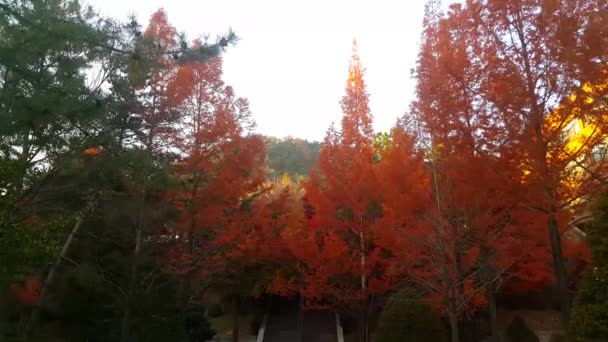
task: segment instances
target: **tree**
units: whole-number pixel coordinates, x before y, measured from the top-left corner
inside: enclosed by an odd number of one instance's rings
[[[582,164],[591,149],[605,138],[600,132],[605,125],[603,115],[588,116],[590,108],[589,96],[585,95],[585,83],[595,84],[597,79],[602,77],[607,54],[603,48],[592,48],[601,40],[606,14],[596,10],[599,5],[597,1],[534,1],[502,2],[489,0],[453,5],[445,20],[437,12],[428,21],[426,43],[421,53],[421,60],[435,60],[443,74],[453,79],[449,82],[439,83],[438,72],[431,67],[418,71],[419,80],[426,84],[424,92],[432,92],[434,86],[441,90],[454,83],[459,91],[451,97],[455,105],[467,104],[453,111],[454,117],[444,123],[474,123],[469,129],[469,136],[481,142],[476,152],[490,152],[510,162],[495,170],[504,181],[511,181],[518,171],[528,191],[517,199],[516,206],[529,208],[538,219],[547,220],[548,241],[551,247],[554,276],[559,290],[564,324],[568,321],[570,303],[566,270],[560,235],[565,231],[573,208],[583,198],[590,195],[603,180],[595,176],[593,171]],[[582,119],[597,128],[578,138],[574,146],[564,132],[575,119]],[[442,126],[442,121],[436,119],[435,124],[447,136],[451,136],[450,125]],[[417,104],[432,112],[437,102],[427,100]],[[453,54],[440,52],[447,46],[455,49]],[[442,32],[437,25],[441,22],[451,28]]]
[[[93,63],[103,63],[108,57],[109,53],[93,49],[93,45],[106,43],[111,36],[107,23],[95,24],[95,17],[91,12],[83,11],[77,2],[54,1],[47,3],[36,1],[12,1],[0,6],[0,29],[2,33],[0,59],[0,151],[2,163],[1,185],[2,221],[0,227],[9,242],[12,235],[20,243],[7,245],[4,250],[18,258],[19,267],[0,276],[10,282],[10,278],[36,271],[45,265],[58,248],[41,248],[45,243],[51,247],[61,242],[52,240],[46,230],[31,228],[33,213],[28,209],[33,197],[43,184],[71,159],[68,155],[88,145],[91,139],[82,133],[82,127],[87,127],[102,115],[102,95],[94,86],[88,87],[82,72]],[[107,74],[96,75],[103,79]],[[34,22],[35,26],[25,29]]]
[[[175,126],[179,128],[166,136],[177,153],[177,160],[174,164],[174,171],[179,183],[177,187],[171,191],[170,196],[179,214],[178,220],[173,228],[178,237],[169,260],[169,266],[173,272],[184,276],[180,294],[180,301],[183,311],[209,288],[219,288],[234,300],[234,312],[237,316],[238,297],[249,282],[244,281],[245,277],[249,280],[244,261],[237,257],[241,236],[246,230],[247,207],[261,188],[264,180],[265,149],[261,137],[253,133],[254,126],[246,99],[237,97],[232,88],[222,81],[222,59],[213,58],[203,63],[192,63],[180,67],[175,76],[175,91],[184,91],[185,101],[177,108],[181,115]],[[234,330],[233,338],[238,340],[238,331]]]
[[[169,204],[169,185],[168,164],[175,156],[174,129],[181,118],[178,108],[190,93],[192,84],[176,77],[191,63],[200,63],[217,56],[236,38],[232,32],[214,44],[203,42],[190,44],[172,28],[163,11],[156,13],[149,28],[142,34],[136,21],[122,24],[97,16],[90,8],[82,9],[77,1],[19,1],[0,4],[0,189],[0,228],[3,263],[0,276],[3,290],[7,285],[25,303],[24,316],[31,313],[30,328],[39,334],[79,340],[177,339],[184,337],[185,321],[175,320],[177,284],[174,274],[163,272],[167,249],[167,227],[175,214]],[[138,324],[159,326],[160,331],[137,329]],[[53,329],[57,321],[63,321],[68,331]],[[42,278],[37,289],[29,285]],[[146,323],[145,312],[154,314]]]
[[[392,257],[391,251],[381,243],[394,240],[392,236],[399,231],[384,221],[384,209],[386,188],[393,185],[383,183],[381,151],[376,148],[363,73],[354,42],[345,95],[341,103],[344,114],[340,132],[330,127],[320,153],[317,169],[312,172],[309,180],[304,182],[305,196],[314,213],[311,219],[312,228],[305,234],[304,241],[294,252],[302,262],[303,282],[302,293],[309,304],[332,305],[345,308],[356,314],[359,319],[359,341],[369,341],[368,319],[376,297],[388,291],[396,280],[396,269],[391,261]],[[395,145],[395,156],[400,155],[398,149],[412,147],[396,136]],[[401,153],[406,159],[400,162],[407,164],[414,157]],[[384,172],[398,172],[390,167],[385,167]],[[399,171],[406,173],[411,168],[407,167]]]
[[[608,270],[606,266],[608,259],[608,244],[606,232],[608,228],[608,194],[604,193],[598,200],[593,211],[594,215],[593,220],[585,225],[592,256],[592,263],[586,272],[583,282],[576,295],[569,329],[569,333],[573,341],[577,342],[602,340],[608,338],[607,322],[608,312],[608,299],[606,295],[608,291]]]
[[[341,257],[334,255],[334,259],[324,259],[334,265],[339,259],[342,266],[336,274],[318,272],[309,276],[317,278],[314,285],[308,280],[309,286],[304,292],[305,297],[311,298],[329,295],[334,300],[354,307],[359,316],[359,341],[368,341],[367,318],[371,296],[374,291],[369,289],[370,285],[374,284],[373,269],[379,267],[379,259],[374,257],[379,251],[373,253],[374,225],[380,214],[380,201],[374,160],[372,122],[362,70],[356,48],[357,43],[353,42],[353,55],[351,59],[345,95],[341,103],[344,114],[341,133],[332,128],[329,129],[319,156],[318,173],[313,171],[308,182],[304,183],[307,199],[315,210],[315,218],[319,226],[316,230],[317,239],[321,239],[325,249],[335,248],[329,244],[330,239],[344,251]],[[332,277],[337,278],[333,285]],[[336,253],[329,250],[325,253]]]
[[[507,4],[490,1],[477,1],[469,4],[466,8],[473,23],[473,30],[480,33],[475,39],[479,44],[479,50],[474,51],[474,57],[480,66],[484,65],[479,72],[488,76],[483,85],[483,96],[488,99],[492,110],[499,112],[507,139],[519,148],[520,162],[528,173],[529,196],[522,199],[521,204],[534,209],[548,221],[547,228],[552,255],[553,271],[560,298],[562,310],[562,323],[567,326],[570,310],[570,297],[561,240],[561,235],[566,228],[571,205],[590,192],[598,181],[579,168],[573,167],[588,154],[589,150],[603,139],[599,133],[605,123],[601,117],[587,118],[583,96],[571,102],[571,95],[582,92],[580,86],[601,76],[608,54],[604,48],[590,48],[600,43],[607,17],[605,12],[595,10],[603,5],[596,1],[571,2],[567,1],[527,1]],[[563,132],[572,121],[577,119],[589,120],[600,129],[585,138],[578,149],[571,150]],[[572,181],[579,184],[573,187]]]
[[[291,252],[290,245],[297,242],[296,234],[300,232],[305,223],[304,212],[301,200],[302,189],[285,175],[281,180],[266,183],[263,188],[242,206],[239,220],[237,225],[233,225],[223,233],[216,248],[226,252],[222,254],[226,266],[222,268],[225,276],[213,286],[221,288],[221,292],[229,294],[236,303],[244,298],[259,297],[265,294],[293,295],[297,289],[293,284],[298,280],[296,276],[297,261]],[[238,320],[233,322],[237,326]]]
[[[319,142],[311,141],[288,137],[283,139],[278,139],[274,137],[266,137],[265,141],[268,158],[268,178],[278,178],[285,174],[295,178],[308,176],[313,168],[317,163],[319,154],[322,144]]]
[[[420,135],[420,143],[427,152],[427,170],[430,175],[431,208],[427,212],[424,225],[417,236],[418,242],[431,247],[419,253],[427,264],[417,268],[421,275],[415,276],[441,304],[450,318],[453,342],[460,335],[457,320],[466,318],[487,303],[489,307],[490,327],[494,338],[498,338],[496,319],[496,293],[504,279],[515,276],[530,279],[530,275],[539,278],[535,286],[544,285],[547,258],[544,239],[534,228],[539,221],[537,216],[527,213],[518,202],[527,195],[526,184],[522,184],[523,171],[512,164],[521,151],[501,133],[501,119],[498,111],[488,110],[488,100],[483,97],[483,83],[485,79],[473,53],[480,43],[475,34],[468,26],[470,22],[467,11],[459,5],[452,6],[446,18],[441,16],[437,2],[430,2],[427,8],[422,46],[416,71],[418,80],[417,99],[412,106],[412,113]]]

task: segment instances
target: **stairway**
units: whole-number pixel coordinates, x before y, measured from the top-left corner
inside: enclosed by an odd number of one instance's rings
[[[298,342],[298,334],[299,312],[297,302],[287,301],[282,301],[280,302],[273,302],[268,317],[263,342]]]
[[[303,321],[302,342],[337,342],[337,337],[335,315],[333,312],[326,310],[310,310],[312,311],[305,310],[303,313]]]
[[[285,301],[275,303],[271,306],[266,325],[263,342],[337,342],[336,322],[334,313],[327,310],[307,310],[300,312],[298,303],[295,301]],[[299,330],[300,321],[302,326],[301,333],[301,339],[299,339]]]

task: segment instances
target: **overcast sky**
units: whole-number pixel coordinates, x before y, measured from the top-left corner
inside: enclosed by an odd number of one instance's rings
[[[365,77],[370,95],[370,103],[376,130],[387,131],[406,110],[413,97],[415,82],[411,79],[410,70],[414,67],[419,45],[425,0],[308,0],[304,1],[286,0],[87,0],[102,14],[125,20],[129,14],[135,14],[144,27],[154,11],[161,7],[165,9],[172,24],[193,39],[206,33],[214,37],[232,27],[241,38],[237,45],[228,49],[224,57],[224,80],[234,87],[237,94],[248,98],[260,133],[279,137],[290,136],[321,140],[331,122],[339,123],[341,116],[340,100],[344,93],[352,39],[357,38],[362,63],[366,71]]]

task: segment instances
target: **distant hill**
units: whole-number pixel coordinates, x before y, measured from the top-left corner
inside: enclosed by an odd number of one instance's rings
[[[268,161],[268,178],[275,178],[287,173],[290,177],[295,178],[304,177],[309,175],[312,168],[316,165],[322,144],[322,142],[305,140],[297,138],[289,137],[280,139],[268,135],[265,139]]]

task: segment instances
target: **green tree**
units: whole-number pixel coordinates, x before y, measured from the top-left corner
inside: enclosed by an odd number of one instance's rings
[[[575,298],[569,330],[572,341],[577,342],[591,342],[608,340],[608,192],[605,192],[598,200],[593,211],[593,219],[586,227],[587,237],[592,256],[592,263],[586,272],[581,286]]]
[[[97,59],[98,53],[83,54],[87,49],[88,39],[98,39],[91,25],[87,21],[89,17],[78,9],[77,3],[64,7],[60,1],[9,1],[0,5],[0,125],[0,201],[2,241],[8,246],[2,250],[8,257],[0,275],[5,284],[49,262],[38,250],[42,242],[35,235],[29,234],[33,229],[24,229],[24,222],[33,215],[23,203],[29,193],[38,188],[33,184],[41,182],[52,160],[69,147],[68,133],[76,130],[76,124],[81,123],[87,112],[92,118],[97,110],[96,97],[87,89],[84,76],[81,72],[93,61]],[[26,23],[32,25],[30,30],[24,29]],[[25,254],[33,251],[38,257]]]
[[[278,179],[281,175],[286,174],[293,178],[296,178],[309,175],[312,168],[316,165],[322,144],[321,142],[304,140],[290,137],[280,139],[273,137],[265,137],[268,161],[268,177]]]
[[[213,44],[189,45],[181,35],[173,48],[153,45],[154,41],[145,37],[135,19],[125,24],[97,16],[90,8],[82,8],[77,0],[8,0],[0,3],[0,259],[0,290],[10,298],[12,290],[3,290],[26,280],[42,278],[40,294],[29,293],[38,303],[27,303],[16,329],[34,331],[36,335],[70,341],[97,341],[118,340],[124,330],[124,340],[187,340],[187,326],[175,307],[176,279],[163,271],[165,247],[170,242],[163,230],[171,219],[171,207],[165,193],[171,184],[168,170],[169,156],[140,148],[145,134],[142,116],[146,104],[136,84],[148,76],[159,58],[169,58],[180,64],[203,60],[218,54],[237,37],[231,32]],[[30,329],[24,328],[30,312]],[[198,318],[196,324],[205,327]]]

